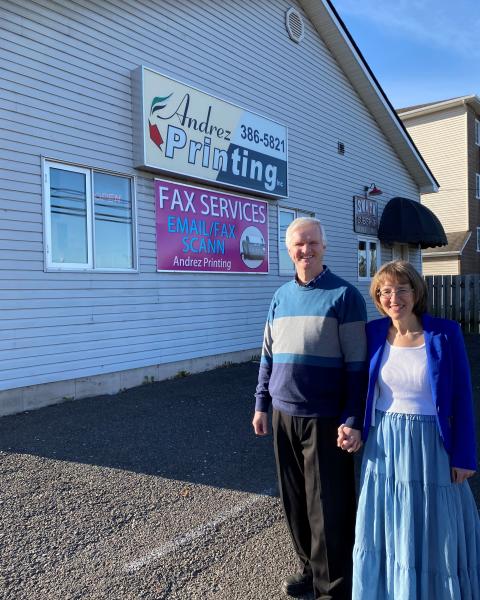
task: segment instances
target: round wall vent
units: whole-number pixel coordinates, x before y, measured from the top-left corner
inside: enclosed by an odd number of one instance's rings
[[[302,16],[297,9],[292,7],[287,10],[286,15],[286,28],[290,38],[297,43],[301,42],[304,36],[304,22]]]

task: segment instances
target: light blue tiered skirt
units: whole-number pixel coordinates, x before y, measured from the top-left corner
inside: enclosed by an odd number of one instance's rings
[[[386,413],[376,410],[376,426],[371,428],[364,450],[354,552],[353,556],[354,564],[352,600],[480,600],[480,521],[478,511],[468,483],[451,484],[449,459],[439,435],[435,416]]]

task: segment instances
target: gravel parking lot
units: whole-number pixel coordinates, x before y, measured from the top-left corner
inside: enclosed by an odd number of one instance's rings
[[[0,419],[1,527],[0,598],[11,600],[101,600],[191,600],[273,600],[280,597],[280,581],[296,567],[277,497],[271,438],[255,438],[250,426],[258,364],[246,363],[186,377],[142,386],[115,396],[105,396],[63,404]],[[467,336],[477,410],[480,406],[480,336]],[[471,482],[480,507],[479,476]],[[477,411],[477,428],[480,432],[480,410]]]

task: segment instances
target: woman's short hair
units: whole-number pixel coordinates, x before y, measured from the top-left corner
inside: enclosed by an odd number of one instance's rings
[[[285,238],[285,244],[288,250],[291,241],[291,237],[294,230],[303,225],[314,223],[319,227],[320,232],[324,247],[326,248],[327,244],[327,239],[325,230],[320,220],[313,217],[300,217],[293,220],[289,225],[286,231]]]
[[[413,313],[420,316],[427,311],[428,293],[427,287],[423,278],[413,266],[408,261],[396,260],[384,264],[375,274],[371,282],[370,289],[370,294],[378,310],[383,314],[387,314],[381,305],[379,293],[381,287],[386,280],[392,280],[402,284],[408,284],[413,288],[414,300]]]

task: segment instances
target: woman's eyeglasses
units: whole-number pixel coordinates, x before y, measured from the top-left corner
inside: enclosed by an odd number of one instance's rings
[[[413,291],[412,288],[402,287],[395,289],[387,288],[378,290],[377,294],[383,298],[390,299],[394,294],[398,297],[403,297],[407,295]]]

